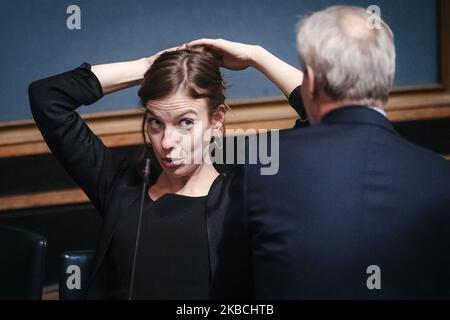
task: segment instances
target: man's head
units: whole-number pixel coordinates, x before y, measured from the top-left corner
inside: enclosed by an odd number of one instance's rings
[[[302,95],[309,118],[312,123],[318,123],[326,113],[341,106],[353,104],[361,104],[382,107],[388,100],[389,91],[392,86],[395,72],[395,50],[393,33],[384,21],[380,20],[380,28],[369,28],[368,21],[369,15],[364,9],[350,6],[333,6],[313,14],[300,22],[297,37],[298,52],[305,66],[305,75],[302,87]]]

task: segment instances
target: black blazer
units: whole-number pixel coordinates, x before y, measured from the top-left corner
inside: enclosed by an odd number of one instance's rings
[[[114,150],[106,147],[84,122],[75,110],[82,105],[90,105],[103,96],[102,88],[94,73],[89,70],[91,66],[86,62],[79,67],[67,72],[32,82],[28,89],[31,110],[36,123],[51,151],[70,175],[87,195],[103,218],[103,225],[96,251],[91,281],[85,293],[87,298],[106,298],[108,293],[102,289],[107,288],[109,272],[107,260],[108,251],[119,217],[131,210],[138,210],[142,181],[132,161]],[[220,241],[223,221],[230,202],[228,191],[234,180],[232,170],[230,173],[215,180],[207,197],[206,213],[211,275],[211,282],[215,277],[214,273],[217,260],[217,250]],[[238,296],[247,297],[252,288],[249,286],[242,289]],[[238,240],[238,245],[246,240]],[[153,175],[150,180],[156,180]],[[243,256],[244,260],[249,254]]]
[[[224,244],[219,255],[214,290],[214,297],[232,297],[236,291],[232,278],[238,284],[250,279],[254,284],[256,299],[379,299],[448,298],[450,291],[450,163],[437,154],[408,142],[397,134],[390,123],[382,114],[365,106],[349,106],[329,112],[319,125],[280,131],[279,156],[279,171],[277,175],[261,176],[259,165],[246,165],[235,171],[235,179],[241,179],[231,189],[233,201],[230,212],[225,221]],[[250,262],[251,275],[236,279],[241,264],[232,257],[237,253],[229,235],[244,229],[250,241],[250,258],[241,260]],[[368,268],[373,265],[380,267],[381,289],[368,289],[367,282],[372,283],[374,272]],[[292,104],[302,104],[298,94]]]

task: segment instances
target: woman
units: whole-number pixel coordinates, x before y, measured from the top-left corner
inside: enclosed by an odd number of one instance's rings
[[[208,147],[214,135],[220,136],[225,114],[224,85],[217,60],[209,53],[184,47],[167,51],[140,60],[92,66],[86,63],[71,71],[33,82],[29,88],[30,103],[33,116],[51,151],[87,195],[104,219],[94,262],[91,280],[85,292],[87,298],[139,299],[207,299],[213,287],[224,218],[230,203],[230,196],[227,191],[234,182],[231,176],[221,175],[207,160],[209,156]],[[140,83],[139,97],[145,110],[143,126],[144,138],[150,145],[161,170],[153,170],[144,202],[139,243],[136,253],[134,281],[130,281],[133,267],[139,206],[141,181],[136,177],[134,163],[128,158],[109,148],[89,129],[75,110],[82,105],[90,105],[105,95]],[[260,65],[268,70],[283,68],[292,75],[300,72],[267,53],[267,60]],[[298,85],[287,84],[275,74],[276,83],[291,91]],[[245,232],[236,232],[236,246],[246,243]],[[251,284],[246,284],[242,291],[242,297],[251,297]],[[220,55],[237,62],[242,60],[232,52]],[[236,259],[250,259],[244,254],[237,253]],[[250,270],[239,270],[243,275]]]

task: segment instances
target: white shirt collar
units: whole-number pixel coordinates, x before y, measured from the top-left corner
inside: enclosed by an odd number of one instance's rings
[[[378,107],[374,106],[370,106],[368,107],[380,113],[385,117],[387,117],[387,116],[386,112],[382,109]]]

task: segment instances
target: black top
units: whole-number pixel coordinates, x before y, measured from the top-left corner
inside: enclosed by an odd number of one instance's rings
[[[210,279],[207,228],[206,227],[205,206],[206,196],[198,197],[192,197],[170,193],[162,196],[155,201],[146,196],[143,209],[141,236],[136,263],[133,299],[207,299]],[[116,299],[128,299],[132,264],[133,259],[138,218],[138,212],[130,212],[121,217],[112,240],[109,257],[112,271],[111,298]]]

